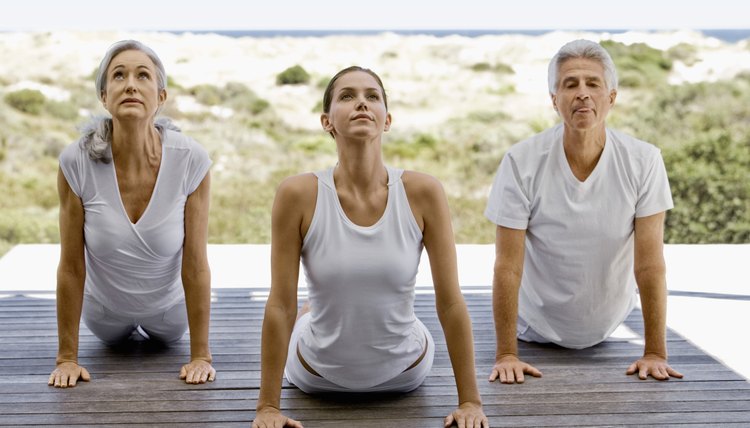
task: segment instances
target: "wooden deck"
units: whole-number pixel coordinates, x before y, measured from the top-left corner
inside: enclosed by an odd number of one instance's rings
[[[145,342],[133,342],[131,349],[110,349],[103,345],[82,325],[79,361],[91,371],[92,381],[64,391],[45,385],[54,363],[57,347],[54,294],[25,296],[8,292],[0,301],[0,426],[46,425],[105,426],[119,425],[248,427],[252,420],[259,387],[260,336],[264,299],[256,297],[262,290],[240,289],[216,289],[212,313],[211,344],[218,376],[215,382],[203,385],[185,385],[176,375],[190,353],[187,337],[170,349],[157,349]],[[542,379],[529,378],[524,385],[504,385],[486,381],[494,357],[494,335],[489,294],[466,292],[466,298],[472,317],[475,337],[478,381],[486,412],[493,427],[505,426],[712,425],[750,426],[750,383],[671,331],[668,335],[671,364],[686,375],[685,379],[661,382],[625,376],[624,369],[642,353],[642,346],[632,340],[613,339],[587,350],[575,351],[556,347],[519,343],[522,356],[545,373]],[[435,364],[424,385],[410,394],[391,396],[346,396],[310,397],[286,383],[281,396],[284,411],[309,427],[442,427],[442,419],[456,406],[457,398],[445,344],[430,294],[417,294],[417,314],[430,329],[437,342]],[[625,324],[638,334],[642,334],[641,314],[636,310]]]

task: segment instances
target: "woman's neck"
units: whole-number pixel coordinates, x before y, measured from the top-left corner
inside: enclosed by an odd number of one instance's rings
[[[358,193],[366,193],[379,188],[387,184],[388,176],[382,157],[380,139],[371,141],[337,141],[338,153],[338,164],[334,172],[334,177],[337,187],[347,187]]]
[[[117,161],[118,166],[132,165],[137,167],[140,164],[147,164],[159,163],[161,156],[161,136],[152,122],[142,123],[125,122],[113,120],[112,143],[112,152],[113,156]]]

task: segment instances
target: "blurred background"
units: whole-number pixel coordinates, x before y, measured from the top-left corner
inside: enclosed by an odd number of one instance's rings
[[[94,94],[94,73],[108,46],[128,37],[143,41],[161,56],[169,76],[167,105],[163,113],[208,150],[213,160],[210,243],[270,243],[270,209],[276,186],[285,176],[330,167],[336,160],[334,141],[319,127],[323,91],[331,75],[353,63],[374,69],[384,80],[394,121],[383,145],[387,164],[430,173],[442,180],[450,199],[457,244],[494,243],[494,226],[483,217],[487,194],[503,153],[513,144],[555,124],[558,119],[551,107],[546,83],[547,63],[561,45],[579,37],[597,41],[609,50],[619,70],[620,86],[616,105],[607,124],[662,148],[676,208],[668,212],[665,240],[669,243],[750,243],[750,26],[744,24],[750,8],[715,0],[710,7],[672,2],[629,2],[628,11],[617,11],[598,2],[584,2],[574,8],[543,1],[511,6],[478,1],[414,3],[383,1],[363,7],[338,0],[319,4],[296,2],[241,6],[222,0],[206,3],[132,1],[115,5],[80,1],[59,2],[31,0],[0,15],[0,257],[18,243],[58,243],[56,175],[60,150],[78,139],[78,126],[104,111]]]

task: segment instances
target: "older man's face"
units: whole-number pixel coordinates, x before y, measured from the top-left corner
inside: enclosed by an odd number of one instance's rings
[[[615,104],[616,90],[609,90],[607,87],[602,64],[596,60],[581,58],[575,58],[568,60],[561,64],[559,71],[559,80],[556,94],[552,96],[553,105],[560,115],[565,123],[566,127],[577,130],[590,130],[605,126],[605,121],[610,109]]]

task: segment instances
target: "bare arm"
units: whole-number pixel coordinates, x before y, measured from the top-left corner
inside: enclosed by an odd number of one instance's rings
[[[532,366],[518,359],[518,354],[516,332],[516,326],[518,315],[518,298],[523,270],[525,250],[525,230],[512,229],[498,226],[496,234],[496,254],[493,283],[493,311],[496,334],[496,361],[489,379],[491,382],[499,378],[502,383],[524,383],[524,372],[536,376],[541,376],[541,372]]]
[[[437,180],[427,175],[409,172],[404,174],[404,183],[415,218],[423,224],[423,241],[429,257],[436,297],[436,310],[445,335],[448,350],[455,377],[459,402],[459,408],[446,418],[446,427],[455,422],[460,426],[471,420],[482,421],[482,426],[490,426],[482,410],[482,404],[476,381],[472,327],[470,317],[458,283],[457,259],[449,208],[443,188]]]
[[[188,196],[185,208],[185,238],[183,247],[182,268],[181,274],[185,296],[190,336],[191,362],[182,367],[180,377],[188,383],[203,383],[207,381],[213,381],[215,377],[215,371],[211,365],[212,359],[209,344],[209,329],[211,296],[210,271],[207,255],[208,220],[210,193],[210,173],[207,173],[203,180],[196,190]]]
[[[644,321],[645,337],[644,357],[632,364],[627,371],[628,375],[638,372],[641,379],[645,379],[649,374],[656,379],[665,380],[671,376],[682,378],[681,374],[672,369],[667,363],[666,328],[666,308],[667,304],[666,269],[663,253],[663,233],[665,212],[654,215],[635,219],[634,271],[640,296]]]
[[[303,238],[309,226],[317,195],[317,180],[310,174],[288,178],[280,185],[276,193],[272,213],[271,269],[272,277],[271,289],[266,306],[262,329],[261,350],[261,384],[253,427],[272,426],[284,426],[301,427],[300,423],[283,415],[280,410],[280,400],[283,372],[286,361],[288,348],[297,313],[297,288],[301,250]]]
[[[60,259],[57,272],[57,310],[58,332],[58,352],[56,360],[56,368],[49,377],[48,384],[58,387],[75,386],[79,377],[88,382],[90,376],[85,368],[78,366],[78,358],[79,327],[82,310],[85,277],[84,238],[83,234],[84,212],[81,200],[71,189],[61,170],[58,170],[57,184],[60,203],[59,221],[61,246]]]

